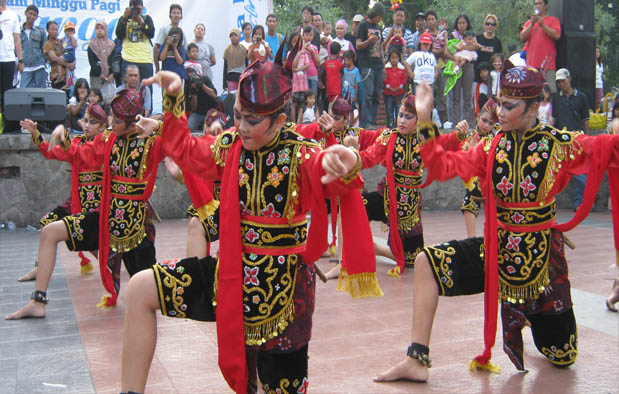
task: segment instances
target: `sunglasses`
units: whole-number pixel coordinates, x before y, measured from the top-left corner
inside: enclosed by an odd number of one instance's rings
[[[486,22],[485,25],[488,26],[496,26],[496,23]]]

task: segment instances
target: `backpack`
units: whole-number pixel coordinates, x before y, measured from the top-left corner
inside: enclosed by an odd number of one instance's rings
[[[114,76],[117,81],[121,78],[122,50],[122,40],[118,38],[115,38],[114,41],[115,46],[108,60],[109,67],[111,72]]]

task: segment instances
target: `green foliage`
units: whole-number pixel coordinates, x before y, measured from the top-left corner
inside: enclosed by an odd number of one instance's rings
[[[273,5],[274,13],[278,18],[278,31],[283,34],[287,34],[302,23],[301,12],[303,7],[310,5],[314,11],[319,13],[323,16],[323,21],[329,21],[333,24],[344,15],[344,11],[332,0],[315,0],[310,3],[306,1],[296,0],[275,0]],[[352,19],[351,16],[348,20]]]
[[[594,26],[596,38],[596,45],[600,47],[602,56],[602,60],[606,69],[604,73],[604,82],[605,92],[610,90],[613,87],[619,87],[619,54],[617,51],[618,45],[616,40],[619,35],[619,25],[617,21],[619,14],[619,4],[615,1],[613,7],[609,8],[607,4],[613,4],[613,1],[603,0],[598,0],[595,5],[594,14],[595,22]]]

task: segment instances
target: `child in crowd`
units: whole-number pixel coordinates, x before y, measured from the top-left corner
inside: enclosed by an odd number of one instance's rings
[[[484,104],[491,95],[492,79],[490,75],[491,69],[490,64],[482,60],[477,66],[476,70],[478,82],[474,82],[473,87],[473,101],[475,113],[479,114]]]
[[[388,35],[386,40],[383,43],[384,52],[389,53],[393,50],[397,50],[401,54],[405,53],[406,43],[403,37],[404,32],[402,26],[393,26]],[[386,60],[389,62],[389,59]]]
[[[405,88],[407,81],[407,73],[405,67],[401,63],[401,53],[396,49],[392,49],[388,56],[389,61],[385,66],[385,73],[383,82],[384,86],[384,99],[387,115],[387,126],[393,129],[396,125],[397,116],[396,111],[399,111],[399,106],[405,92]]]
[[[77,41],[74,36],[75,34],[75,25],[71,22],[67,22],[64,27],[65,35],[62,40],[63,52],[63,59],[68,63],[72,63],[76,61],[75,51],[77,47]],[[69,88],[73,83],[74,71],[68,68],[66,70],[66,85],[61,89]],[[64,67],[59,65],[59,72],[64,73]]]
[[[476,51],[461,49],[464,47],[470,45],[474,45],[476,40],[473,31],[465,31],[462,36],[464,41],[457,45],[457,51],[454,55],[456,64],[454,68],[454,73],[458,73],[459,69],[467,63],[465,62],[472,62],[476,61],[478,56]]]
[[[323,24],[323,30],[321,35],[321,39],[327,37],[330,39],[331,39],[332,29],[332,25],[330,21],[325,21]]]
[[[190,67],[193,68],[198,75],[202,76],[203,72],[201,63],[198,60],[199,53],[199,49],[198,45],[192,42],[188,45],[187,50],[188,59],[185,61],[184,66],[185,70]]]
[[[69,100],[67,106],[67,118],[68,130],[76,132],[81,132],[83,129],[78,120],[83,118],[89,103],[90,88],[87,80],[83,78],[80,78],[76,80],[73,91],[73,95]]]
[[[360,73],[354,62],[355,58],[355,54],[352,50],[348,50],[343,53],[344,65],[342,72],[342,89],[341,96],[350,103],[353,111],[356,109],[357,105],[356,106],[358,96],[359,86],[362,82]],[[352,119],[349,124],[353,124],[355,123]]]
[[[107,113],[103,97],[101,90],[98,88],[91,88],[88,94],[88,97],[86,103],[86,108],[93,108],[90,106],[95,105],[101,107],[107,115]],[[88,111],[84,111],[82,118],[78,119],[77,121],[80,130],[86,130],[87,128],[84,122],[85,116]],[[107,127],[107,121],[106,124]]]
[[[423,33],[420,37],[418,46],[418,50],[411,54],[406,61],[406,62],[411,68],[409,77],[414,81],[415,86],[423,82],[433,85],[438,75],[437,61],[435,56],[432,52],[432,36],[428,33]]]
[[[443,31],[447,31],[448,27],[448,20],[444,18],[440,18],[437,23],[439,32],[442,33]]]
[[[247,51],[244,47],[240,45],[240,41],[241,33],[239,29],[234,28],[229,32],[230,44],[224,51],[224,89],[226,89],[230,92],[236,92],[238,88],[238,82],[241,74],[247,64],[248,64]]]
[[[305,92],[305,108],[303,114],[302,120],[304,124],[314,123],[318,118],[319,115],[317,106],[315,104],[316,100],[316,96],[313,90],[309,89]]]
[[[268,44],[264,39],[265,35],[264,29],[262,25],[257,25],[253,27],[252,36],[252,44],[249,46],[248,51],[249,62],[251,63],[257,59],[262,60],[272,57],[272,53],[271,49]]]
[[[296,56],[293,62],[293,76],[292,93],[291,114],[290,119],[296,123],[302,123],[303,111],[306,99],[305,98],[305,92],[308,88],[307,79],[305,71],[310,66],[305,56]],[[293,31],[290,37],[289,48],[296,48],[297,40],[300,39],[298,31]]]
[[[554,120],[552,116],[552,97],[549,85],[546,83],[543,88],[543,99],[539,106],[538,113],[538,118],[541,123],[550,125],[554,125]]]
[[[314,34],[312,26],[304,26],[302,36],[303,42],[302,47],[297,56],[301,56],[305,58],[303,61],[309,65],[305,72],[307,79],[308,89],[313,90],[315,95],[317,95],[318,87],[318,68],[320,64],[320,60],[318,54],[318,48],[312,44]]]
[[[343,65],[339,56],[341,49],[339,42],[333,42],[330,46],[330,52],[328,60],[324,63],[324,69],[326,81],[326,91],[328,102],[331,103],[341,94],[342,90],[342,78],[341,80]]]
[[[500,74],[502,70],[504,61],[504,57],[502,53],[498,53],[491,56],[490,62],[492,69],[490,73],[492,80],[492,87],[491,91],[492,95],[496,97],[498,94],[499,84],[500,78]]]

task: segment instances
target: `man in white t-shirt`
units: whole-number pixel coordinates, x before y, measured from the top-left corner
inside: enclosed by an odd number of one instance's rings
[[[436,79],[438,71],[436,58],[430,49],[432,42],[432,36],[428,33],[422,33],[419,39],[421,50],[416,51],[411,54],[406,61],[411,66],[411,70],[414,75],[413,79],[415,84],[420,84],[421,82],[425,82],[432,86]]]
[[[17,14],[11,10],[6,5],[6,0],[2,0],[0,7],[0,103],[0,112],[3,112],[4,105],[3,100],[5,91],[14,88],[13,82],[15,71],[15,61],[18,60],[18,70],[21,72],[24,66],[22,54],[22,50],[20,36],[20,28]]]
[[[169,32],[172,27],[178,27],[180,28],[179,24],[182,18],[182,7],[178,4],[171,4],[169,10],[170,25],[162,27],[158,30],[156,38],[154,42],[153,55],[153,59],[155,67],[155,72],[159,72],[160,68],[159,52],[161,47],[165,45]],[[185,49],[187,48],[188,40],[184,31],[183,31],[181,44]]]

